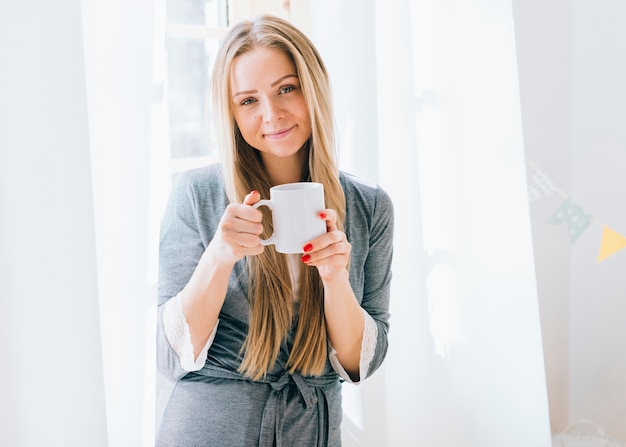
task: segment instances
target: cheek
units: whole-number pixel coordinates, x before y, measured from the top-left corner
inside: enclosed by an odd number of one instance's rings
[[[308,109],[305,107],[303,111],[303,116],[304,121],[308,127],[309,133],[311,130],[311,121],[310,116],[308,112]]]
[[[309,126],[310,128],[311,122],[311,121],[308,109],[305,103],[303,101],[302,103],[298,105],[298,114],[300,117],[302,121],[306,122]]]
[[[243,115],[235,115],[235,121],[240,130],[241,133],[244,138],[255,133],[255,121],[253,117]]]

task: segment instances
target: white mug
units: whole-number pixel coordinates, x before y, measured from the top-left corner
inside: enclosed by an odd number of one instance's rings
[[[326,232],[326,222],[317,214],[324,209],[324,192],[322,183],[310,182],[299,182],[279,185],[270,188],[270,199],[257,202],[253,207],[266,206],[272,211],[273,223],[273,233],[269,239],[261,240],[262,245],[274,244],[276,251],[283,253],[304,253],[303,246],[310,241]]]

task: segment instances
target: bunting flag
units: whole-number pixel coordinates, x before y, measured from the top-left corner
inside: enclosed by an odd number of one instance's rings
[[[547,222],[551,224],[560,224],[565,223],[569,229],[570,243],[573,245],[583,232],[588,228],[592,221],[592,216],[588,214],[578,205],[573,203],[567,198],[556,212]]]
[[[553,182],[542,172],[538,169],[534,167],[534,172],[528,187],[529,200],[533,201],[553,195],[557,190],[557,189]]]
[[[597,260],[598,263],[601,262],[610,256],[625,248],[626,248],[626,238],[614,230],[603,224],[603,231],[602,235],[601,244],[598,255]]]
[[[527,163],[533,169],[533,174],[529,181],[528,191],[529,201],[533,201],[551,196],[555,194],[564,199],[557,211],[548,219],[547,223],[552,224],[565,224],[568,228],[570,239],[572,246],[578,239],[590,226],[592,222],[594,222],[601,225],[603,230],[597,260],[598,264],[609,257],[626,248],[626,237],[604,224],[595,219],[592,215],[588,213],[579,205],[571,201],[571,199],[552,182],[550,178],[540,170],[536,164],[527,158]]]

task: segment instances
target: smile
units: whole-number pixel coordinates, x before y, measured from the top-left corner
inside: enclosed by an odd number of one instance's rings
[[[282,138],[287,135],[290,131],[296,127],[295,125],[292,127],[274,132],[264,134],[265,139],[266,138],[273,139],[278,139]]]

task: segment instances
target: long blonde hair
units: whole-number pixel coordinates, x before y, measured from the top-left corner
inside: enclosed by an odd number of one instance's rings
[[[226,192],[231,202],[240,203],[251,190],[258,190],[263,197],[269,197],[271,182],[256,150],[243,139],[234,119],[231,100],[230,71],[235,58],[258,47],[274,48],[284,52],[294,64],[311,120],[312,133],[303,150],[308,150],[308,160],[302,174],[303,180],[307,179],[324,184],[326,207],[334,209],[338,212],[337,227],[342,230],[345,217],[345,197],[340,183],[336,157],[330,83],[325,66],[318,52],[310,40],[289,22],[273,16],[263,15],[252,21],[245,21],[233,26],[225,38],[215,61],[212,79],[212,113],[221,159]],[[294,316],[293,290],[286,256],[275,251],[273,246],[267,246],[261,255],[247,257],[249,276],[249,297],[251,304],[250,326],[243,348],[244,357],[240,369],[243,374],[255,380],[262,378],[273,366],[278,356],[281,345],[293,324]],[[292,373],[298,371],[304,375],[321,375],[326,363],[328,346],[323,308],[323,287],[317,269],[303,265],[300,270],[298,323],[287,366]],[[271,226],[264,222],[264,239],[272,232]]]

